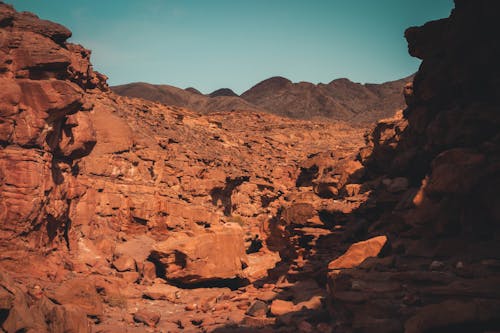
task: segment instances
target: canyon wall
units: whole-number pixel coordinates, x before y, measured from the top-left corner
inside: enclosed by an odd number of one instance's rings
[[[85,94],[93,90],[106,90],[105,77],[93,71],[89,61],[91,51],[65,41],[72,35],[70,31],[58,24],[41,20],[29,13],[17,13],[11,7],[1,4],[0,9],[0,68],[1,92],[0,149],[1,240],[5,246],[14,246],[18,237],[32,233],[39,234],[33,239],[32,247],[49,246],[65,237],[70,224],[69,213],[71,205],[81,196],[84,190],[75,177],[80,159],[91,151],[96,142],[89,113],[93,106],[86,102]]]
[[[368,145],[360,151],[359,159],[365,167],[367,177],[362,185],[371,199],[354,214],[369,220],[359,240],[381,235],[388,236],[390,244],[379,257],[353,268],[342,270],[342,265],[335,261],[330,264],[329,284],[334,315],[358,332],[450,332],[460,330],[471,332],[498,328],[500,303],[498,292],[499,275],[496,266],[500,261],[499,224],[500,220],[498,188],[500,180],[500,120],[497,97],[500,92],[498,56],[500,44],[494,32],[499,30],[495,15],[500,6],[494,1],[457,1],[450,17],[405,30],[410,54],[423,60],[412,84],[406,85],[404,91],[408,107],[398,117],[380,121],[368,137]]]

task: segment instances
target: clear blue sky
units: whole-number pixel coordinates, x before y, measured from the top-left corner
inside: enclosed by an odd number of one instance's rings
[[[73,31],[72,42],[81,44],[93,51],[92,60],[95,68],[109,76],[110,85],[139,81],[185,87],[192,86],[206,93],[222,87],[228,87],[240,93],[262,80],[275,75],[285,76],[293,81],[328,82],[335,78],[346,77],[357,82],[382,82],[401,78],[417,71],[420,62],[408,55],[403,33],[408,26],[423,24],[427,21],[448,16],[453,6],[452,0],[214,0],[80,0],[6,0],[18,10],[32,11],[42,18],[62,23]]]

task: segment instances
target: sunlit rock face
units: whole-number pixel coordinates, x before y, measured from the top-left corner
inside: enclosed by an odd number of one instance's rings
[[[0,154],[1,240],[16,240],[17,236],[37,233],[37,237],[30,238],[31,246],[44,246],[66,237],[70,222],[69,213],[71,206],[85,191],[76,181],[75,172],[80,158],[88,154],[95,144],[95,134],[88,114],[93,106],[85,102],[85,93],[90,90],[105,89],[105,80],[103,76],[93,71],[89,61],[90,52],[79,45],[74,45],[66,42],[72,33],[59,24],[41,20],[31,13],[16,13],[9,5],[0,4]]]
[[[89,332],[87,315],[80,305],[63,301],[64,305],[52,301],[44,293],[43,288],[37,283],[19,284],[17,273],[24,277],[24,281],[55,276],[63,269],[64,263],[37,256],[53,249],[67,250],[70,243],[71,209],[86,190],[76,179],[79,160],[91,151],[95,144],[95,134],[89,116],[93,106],[85,102],[85,93],[107,90],[104,76],[93,71],[89,61],[90,51],[65,41],[71,36],[71,32],[59,24],[41,20],[31,13],[16,13],[11,6],[0,3],[0,240],[2,269],[0,273],[1,307],[0,325],[5,332],[29,331],[38,332]],[[15,278],[15,282],[2,270],[9,269]],[[30,271],[27,276],[22,271]]]

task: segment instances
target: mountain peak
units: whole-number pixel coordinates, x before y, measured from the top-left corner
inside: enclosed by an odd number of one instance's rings
[[[285,88],[293,84],[290,80],[280,76],[275,76],[262,81],[258,83],[251,88],[244,92],[241,97],[247,100],[254,100],[259,99],[260,96],[269,94],[269,92],[274,92]]]
[[[189,88],[185,88],[184,90],[198,95],[203,95],[199,90],[193,87],[187,87]]]
[[[354,82],[347,78],[338,78],[329,82],[328,85],[334,85],[341,84],[339,85],[353,84]]]
[[[262,89],[274,89],[286,87],[287,85],[292,84],[292,83],[293,82],[286,78],[280,76],[276,76],[269,78],[262,81],[257,84],[249,90],[261,88]]]
[[[232,97],[237,97],[238,95],[232,90],[228,88],[222,88],[214,91],[207,96],[212,97],[217,97],[221,96]]]

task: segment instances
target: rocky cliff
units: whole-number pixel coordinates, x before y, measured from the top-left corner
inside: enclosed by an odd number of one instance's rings
[[[65,42],[72,34],[66,28],[54,23],[41,20],[29,13],[16,13],[11,7],[2,4],[0,14],[1,42],[0,46],[1,114],[0,136],[1,150],[0,176],[1,180],[1,241],[13,247],[19,236],[34,233],[38,234],[37,241],[29,246],[38,247],[61,241],[67,234],[70,222],[69,217],[70,208],[82,195],[83,188],[76,181],[79,160],[91,151],[97,141],[89,115],[94,106],[85,97],[95,91],[106,91],[105,77],[93,71],[89,61],[90,51],[78,45]]]
[[[2,269],[20,272],[38,264],[39,271],[27,278],[32,280],[35,276],[55,274],[54,266],[61,265],[59,254],[49,255],[55,248],[67,253],[70,244],[71,212],[85,191],[85,186],[77,181],[79,161],[91,151],[97,141],[89,115],[94,106],[85,97],[95,92],[106,91],[105,77],[93,71],[89,61],[90,51],[80,46],[66,42],[72,33],[58,24],[38,19],[34,14],[15,12],[12,8],[0,2],[0,178],[0,240]],[[86,312],[73,305],[63,305],[42,295],[39,283],[18,285],[2,272],[0,278],[0,319],[3,331],[10,332],[26,331],[41,332],[86,331],[88,327]]]
[[[369,145],[361,150],[359,158],[365,167],[367,178],[361,185],[362,191],[370,192],[369,199],[354,215],[366,219],[360,240],[380,235],[388,236],[388,242],[378,258],[366,261],[359,266],[336,262],[330,263],[329,283],[332,311],[346,327],[353,325],[353,330],[359,332],[480,332],[500,328],[498,284],[499,242],[499,197],[496,193],[500,181],[499,138],[500,121],[497,98],[500,87],[497,77],[500,69],[496,60],[500,45],[494,33],[498,28],[494,14],[499,8],[495,1],[455,1],[455,8],[450,17],[405,30],[410,54],[423,60],[412,84],[405,86],[405,96],[408,106],[399,117],[381,121],[367,138]]]

